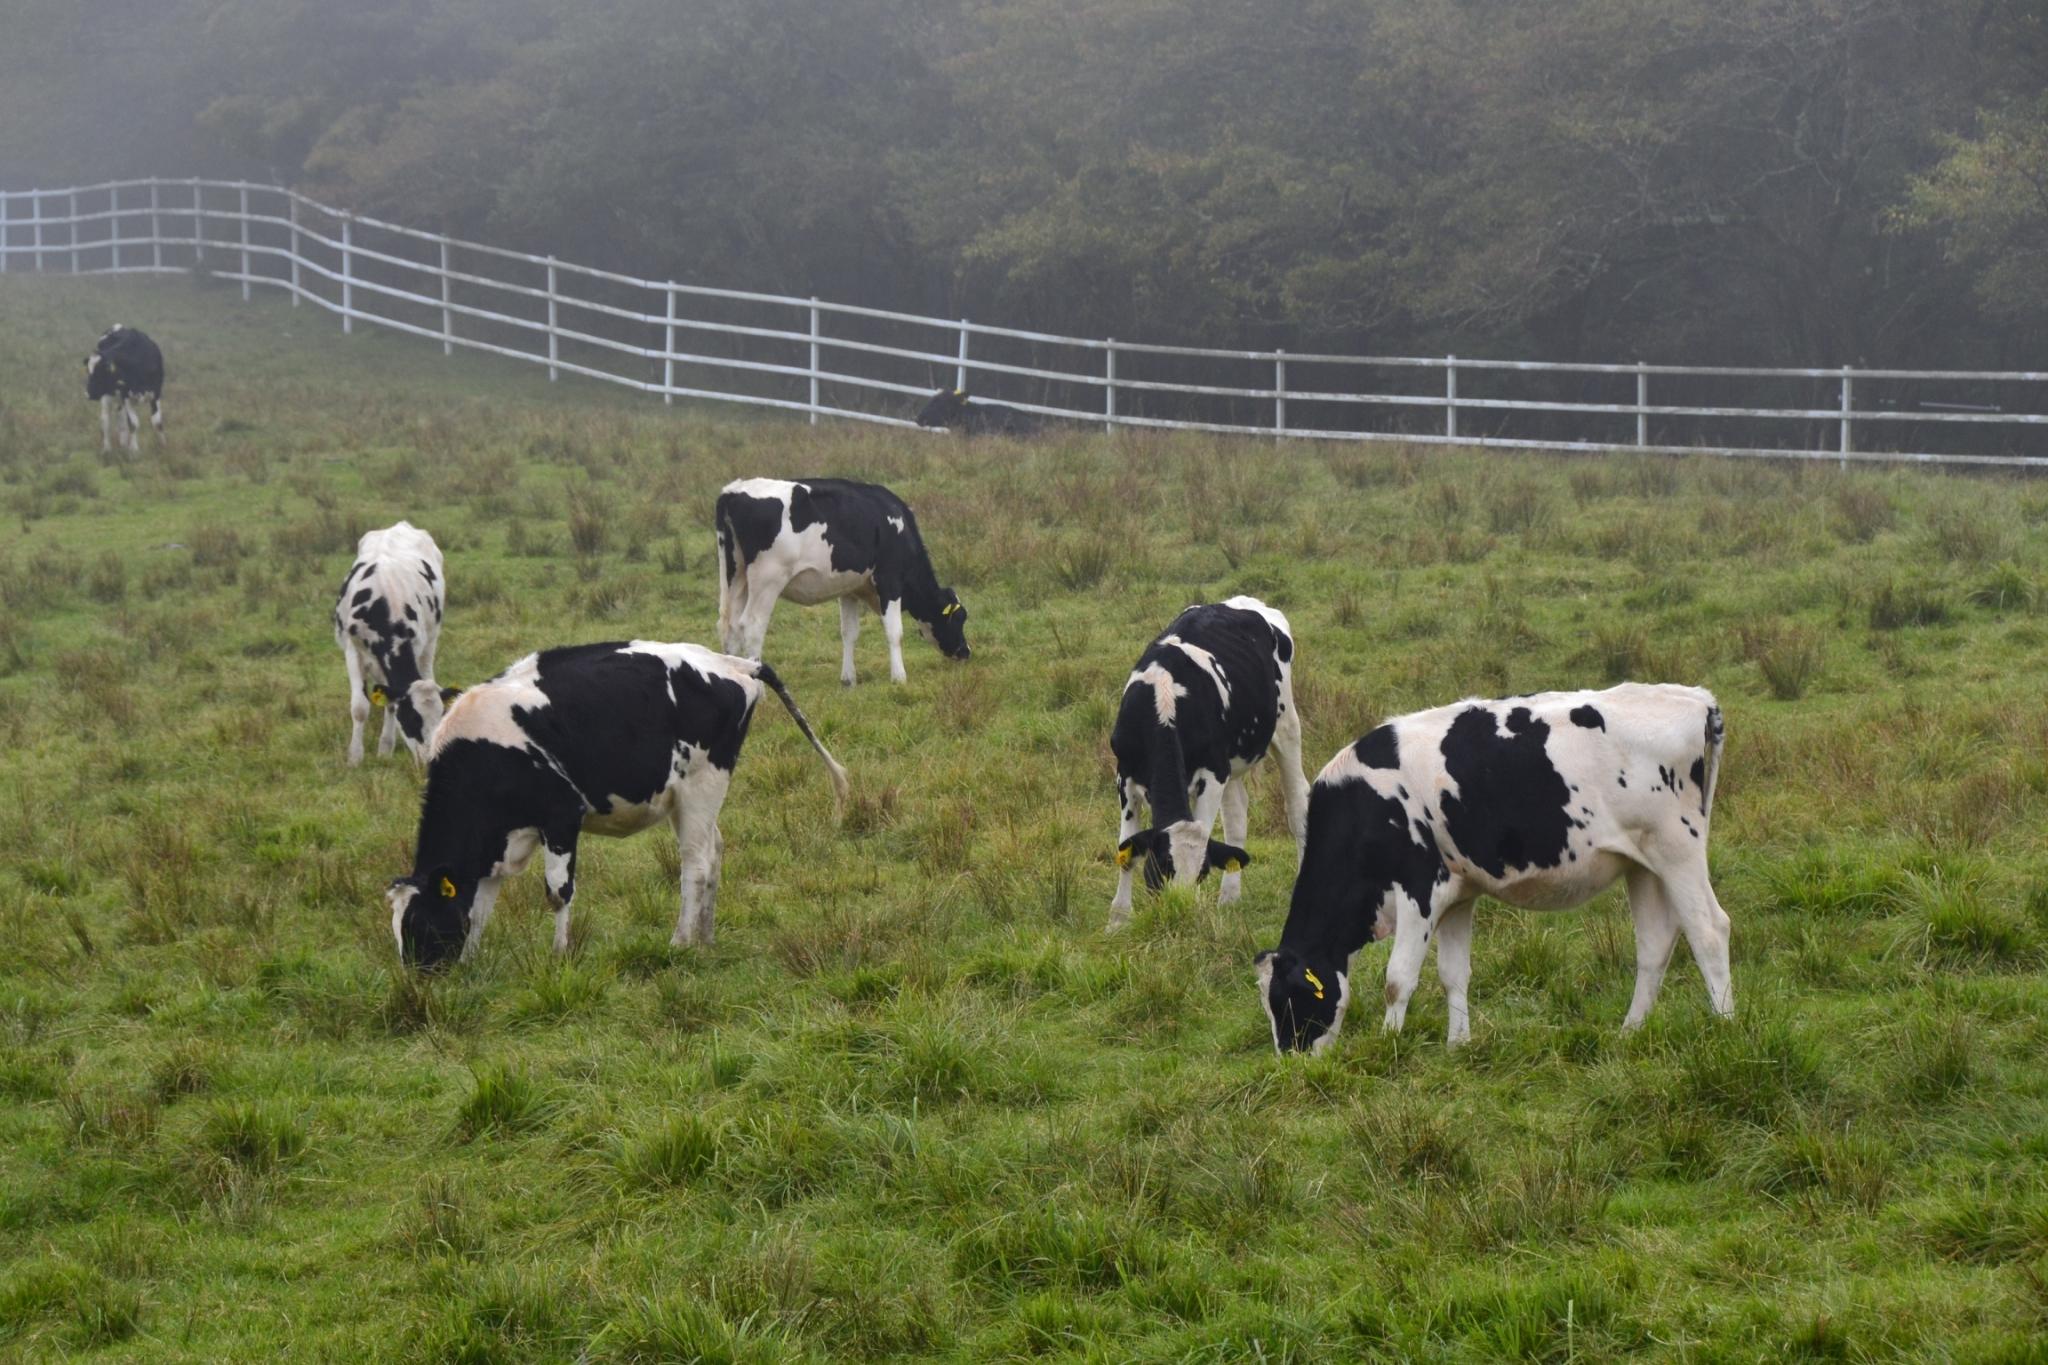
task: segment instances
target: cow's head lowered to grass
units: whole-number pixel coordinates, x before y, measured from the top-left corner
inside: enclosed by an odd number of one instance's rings
[[[1254,958],[1257,981],[1277,1050],[1283,1054],[1295,1051],[1318,1052],[1338,1034],[1350,997],[1348,973],[1342,960],[1333,955],[1300,955],[1285,949],[1263,951]]]
[[[1251,863],[1251,854],[1242,848],[1207,838],[1208,830],[1196,820],[1184,820],[1159,828],[1141,830],[1120,843],[1116,859],[1119,867],[1140,867],[1148,888],[1157,892],[1169,880],[1184,886],[1193,886],[1213,869],[1225,873],[1237,872]]]
[[[965,629],[968,613],[955,591],[948,587],[939,589],[939,607],[930,621],[918,621],[919,631],[951,659],[963,661],[971,657],[971,651],[965,639]]]
[[[394,879],[387,888],[386,899],[392,913],[392,928],[403,963],[427,972],[442,969],[460,958],[468,936],[470,910],[477,888],[476,882],[460,883],[450,869],[439,869],[430,873]]]

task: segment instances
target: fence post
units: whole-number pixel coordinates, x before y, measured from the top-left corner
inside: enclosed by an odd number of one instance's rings
[[[1457,437],[1457,376],[1456,359],[1454,355],[1446,357],[1446,435],[1453,438]]]
[[[1648,372],[1645,364],[1639,360],[1637,364],[1636,403],[1636,443],[1639,447],[1647,445],[1647,413],[1643,410],[1647,407],[1648,397]]]
[[[1275,415],[1274,428],[1277,433],[1284,433],[1286,429],[1286,364],[1283,352],[1276,350],[1274,383],[1275,391]]]
[[[240,252],[241,292],[243,301],[248,301],[251,295],[249,243],[249,202],[247,185],[243,184],[239,189],[240,235]]]
[[[1848,465],[1848,457],[1852,448],[1852,425],[1851,420],[1853,385],[1850,367],[1845,365],[1841,370],[1840,407],[1840,468],[1846,472]]]
[[[42,273],[44,269],[42,207],[41,200],[42,192],[38,189],[33,189],[29,192],[32,209],[32,240],[36,273]]]
[[[820,355],[821,315],[817,296],[811,296],[809,314],[810,331],[809,358],[809,423],[814,426],[819,424],[820,384]]]
[[[341,218],[341,276],[342,328],[345,334],[352,334],[353,310],[352,249],[351,219],[345,215]]]
[[[8,191],[0,190],[0,274],[5,274],[8,270],[10,255],[8,248],[10,244],[9,237],[9,204],[12,196]]]
[[[558,359],[557,312],[557,278],[555,258],[551,254],[547,258],[546,277],[549,380],[554,383],[558,378],[558,369],[556,363]]]
[[[295,193],[287,191],[287,201],[289,228],[289,254],[291,289],[292,293],[291,305],[295,308],[300,306],[302,289],[301,284],[301,248],[298,218],[299,201]]]
[[[664,405],[673,406],[676,303],[676,294],[674,282],[670,281],[665,290],[664,365],[663,369]]]
[[[120,242],[122,230],[120,221],[118,200],[119,192],[118,187],[109,187],[109,240],[111,251],[111,268],[118,273],[121,267],[121,251]]]
[[[198,178],[194,177],[189,180],[192,196],[192,233],[195,268],[203,269],[205,265],[204,246],[207,241],[204,234],[203,219],[203,197]]]
[[[957,354],[958,362],[956,369],[956,390],[965,391],[967,386],[967,362],[969,347],[968,319],[962,318],[960,322],[960,329]]]
[[[160,215],[159,183],[153,178],[150,182],[150,224],[152,244],[152,266],[158,269],[162,268],[162,249]]]
[[[70,272],[76,274],[80,271],[79,230],[77,195],[75,190],[69,193],[67,210],[70,220],[67,238],[70,250]]]
[[[1105,433],[1113,435],[1116,428],[1116,348],[1113,337],[1106,339],[1105,350],[1106,357],[1105,376]]]
[[[450,306],[452,297],[452,283],[450,277],[450,253],[448,240],[443,237],[438,240],[439,272],[439,289],[441,304],[442,345],[444,357],[453,355],[453,314]]]

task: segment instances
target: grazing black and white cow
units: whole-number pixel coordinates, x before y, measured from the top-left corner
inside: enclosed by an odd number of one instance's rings
[[[1542,693],[1496,701],[1475,699],[1395,718],[1339,752],[1319,774],[1310,796],[1306,847],[1279,947],[1255,958],[1259,993],[1279,1051],[1320,1050],[1338,1032],[1351,999],[1350,958],[1365,943],[1393,935],[1385,987],[1385,1028],[1400,1030],[1432,936],[1448,1001],[1448,1044],[1469,1037],[1468,989],[1474,901],[1482,894],[1526,909],[1573,909],[1624,878],[1636,933],[1637,982],[1624,1029],[1639,1027],[1655,1001],[1677,934],[1685,933],[1717,1014],[1730,1016],[1729,923],[1708,880],[1707,834],[1723,739],[1723,718],[1711,692],[1686,686],[1625,684],[1603,691]]]
[[[1219,903],[1239,898],[1248,824],[1247,772],[1271,750],[1277,751],[1288,827],[1299,844],[1304,836],[1309,791],[1301,766],[1301,724],[1290,686],[1295,646],[1285,615],[1252,597],[1238,595],[1221,604],[1191,605],[1143,652],[1125,686],[1111,737],[1121,816],[1117,862],[1121,868],[1108,928],[1120,928],[1130,916],[1134,863],[1142,865],[1147,885],[1157,890],[1167,878],[1191,886],[1213,867],[1222,869]],[[1220,811],[1225,843],[1209,838]],[[1140,805],[1149,806],[1149,826],[1139,822]]]
[[[362,760],[364,727],[373,704],[385,709],[378,754],[390,755],[400,734],[415,759],[424,763],[428,744],[452,691],[444,693],[432,680],[445,601],[442,555],[430,534],[403,521],[361,536],[353,565],[343,582],[334,614],[335,635],[347,668],[351,722],[348,761],[353,766]]]
[[[965,389],[940,389],[934,393],[917,415],[916,422],[920,427],[955,430],[970,435],[996,434],[1013,435],[1032,435],[1043,429],[1042,419],[1036,414],[1002,404],[973,399]]]
[[[160,445],[163,440],[162,391],[166,377],[161,350],[147,335],[136,329],[117,324],[99,337],[93,354],[84,359],[86,397],[101,404],[102,452],[111,451],[115,408],[120,410],[121,444],[125,449],[138,450],[140,422],[133,405],[135,397],[147,397],[151,408],[151,421]]]
[[[837,799],[846,796],[847,775],[824,747],[774,672],[765,664],[712,652],[695,644],[634,641],[557,648],[526,656],[496,677],[459,695],[434,736],[411,876],[393,880],[386,895],[401,960],[430,970],[472,950],[490,917],[501,883],[542,852],[547,897],[555,912],[554,947],[567,950],[579,834],[623,837],[667,820],[679,844],[681,909],[672,942],[710,944],[724,845],[716,822],[763,686],[774,690],[830,771]]]
[[[837,598],[840,604],[843,685],[855,682],[854,655],[862,603],[881,616],[889,651],[891,681],[906,681],[901,646],[904,615],[949,658],[965,660],[971,655],[963,633],[968,613],[953,590],[938,583],[912,511],[894,494],[882,486],[837,479],[802,480],[739,479],[723,487],[714,509],[719,563],[719,628],[723,649],[758,660],[776,601],[784,597],[806,606]]]

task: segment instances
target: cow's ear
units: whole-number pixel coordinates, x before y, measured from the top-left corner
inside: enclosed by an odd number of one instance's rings
[[[1253,967],[1258,967],[1276,959],[1278,955],[1278,949],[1263,950],[1256,953],[1252,961]]]
[[[1160,837],[1157,831],[1142,830],[1121,842],[1116,853],[1116,863],[1121,868],[1129,868],[1136,862],[1141,862],[1149,856],[1156,856],[1158,850],[1157,845]]]
[[[1207,847],[1207,861],[1209,867],[1227,873],[1238,872],[1251,863],[1251,855],[1245,849],[1211,840]]]
[[[457,687],[441,687],[440,692],[441,700],[445,706],[461,695],[464,689]]]

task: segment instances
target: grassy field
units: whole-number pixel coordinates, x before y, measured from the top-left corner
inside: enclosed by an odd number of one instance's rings
[[[330,318],[187,283],[5,280],[0,306],[0,1357],[205,1360],[1352,1359],[2048,1359],[2048,549],[2048,483],[1887,471],[1072,435],[992,445],[675,408],[384,335],[340,336]],[[1256,781],[1245,902],[1168,894],[1106,938],[1115,826],[1106,739],[1120,684],[1142,644],[1185,603],[1256,592],[1292,617],[1310,769],[1384,715],[1469,695],[1657,678],[1712,686],[1728,717],[1712,863],[1733,927],[1738,1020],[1717,1024],[1683,949],[1647,1029],[1621,1037],[1634,953],[1619,898],[1564,917],[1480,909],[1471,1047],[1448,1054],[1433,975],[1396,1040],[1365,1009],[1324,1057],[1276,1061],[1251,985],[1250,954],[1278,939],[1292,862],[1273,782]],[[628,636],[713,640],[712,496],[730,476],[830,474],[885,480],[916,506],[940,572],[972,609],[968,665],[908,643],[909,685],[889,687],[879,628],[864,634],[859,689],[839,688],[836,612],[782,607],[766,651],[856,781],[842,825],[815,760],[777,707],[763,708],[733,786],[717,947],[673,953],[674,848],[663,836],[585,841],[573,952],[557,961],[536,872],[510,888],[476,962],[424,984],[398,972],[380,888],[408,867],[419,780],[404,756],[345,767],[346,689],[328,615],[358,532],[407,516],[439,538],[451,582],[440,681],[473,683],[535,646]],[[102,461],[77,357],[115,319],[152,331],[169,356],[168,450]]]

